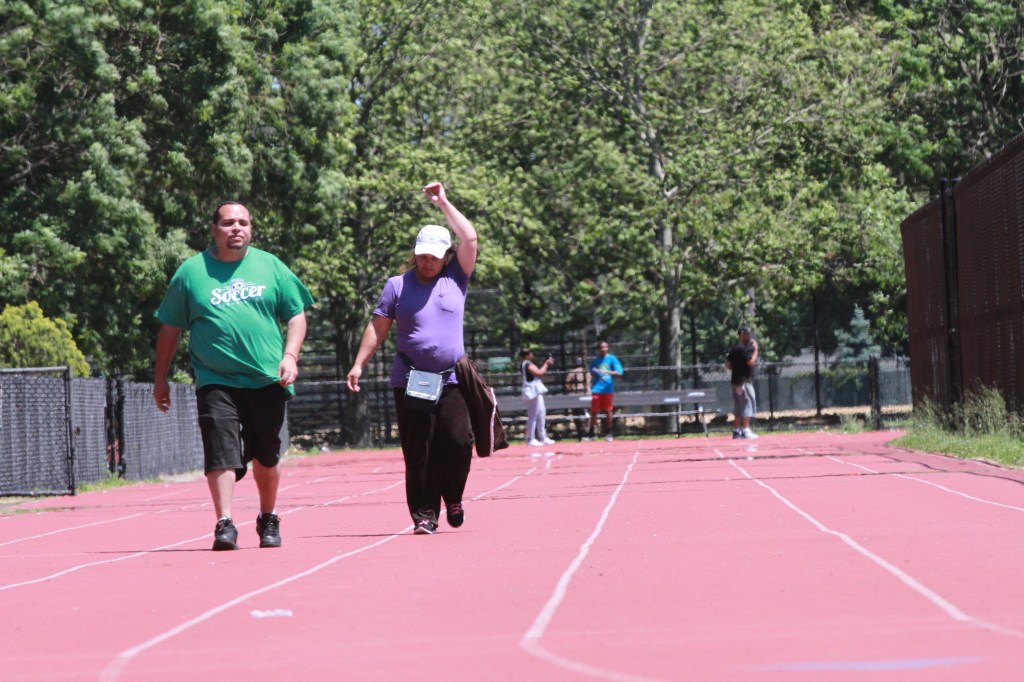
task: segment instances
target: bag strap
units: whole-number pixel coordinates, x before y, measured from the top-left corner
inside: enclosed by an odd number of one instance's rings
[[[407,355],[400,351],[396,351],[396,355],[400,357],[411,369],[417,369],[414,365],[411,360]],[[449,368],[438,373],[439,374],[443,375],[447,373],[451,373],[455,371],[457,365],[453,365],[453,366]]]

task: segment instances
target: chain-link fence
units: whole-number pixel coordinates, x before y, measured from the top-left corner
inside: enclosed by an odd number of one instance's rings
[[[172,410],[162,414],[153,406],[152,385],[111,379],[73,379],[66,367],[27,370],[0,370],[0,495],[74,494],[80,485],[99,481],[111,475],[137,480],[201,470],[203,463],[202,443],[197,423],[194,386],[172,384]],[[812,428],[849,419],[861,420],[869,428],[879,428],[910,416],[911,394],[909,364],[904,357],[863,363],[759,363],[755,381],[758,409],[756,422],[762,430]],[[288,429],[301,448],[327,445],[343,431],[364,444],[395,446],[398,440],[393,394],[387,377],[364,378],[360,394],[349,394],[341,381],[298,382],[296,398],[289,405],[282,443],[289,443]],[[728,372],[720,365],[627,368],[624,376],[616,380],[616,392],[642,393],[672,387],[714,388],[720,403],[703,406],[713,414],[712,429],[728,431],[731,404]],[[638,436],[676,432],[666,419],[652,416],[631,418],[631,414],[645,411],[643,407],[621,408],[619,418],[629,420],[628,433]],[[519,374],[503,363],[491,370],[480,368],[499,395],[519,395]],[[566,371],[550,371],[544,380],[552,394],[562,393]],[[571,434],[572,426],[570,415],[549,415],[557,436]]]
[[[120,441],[119,466],[125,478],[133,480],[142,480],[164,475],[185,473],[203,468],[203,451],[196,413],[195,391],[193,385],[171,384],[171,409],[164,413],[157,410],[154,404],[152,384],[119,382],[119,390],[123,405],[121,412],[123,437]]]
[[[31,370],[0,370],[0,492],[7,494],[58,494],[75,490],[75,476],[70,417],[72,409],[70,371],[62,367]]]
[[[80,485],[99,481],[113,474],[136,480],[200,469],[203,463],[202,448],[197,425],[194,387],[172,384],[172,410],[165,414],[155,409],[151,384],[136,384],[110,379],[72,378],[69,368],[0,369],[0,495],[23,495],[74,494]]]
[[[868,428],[881,428],[908,419],[911,412],[911,386],[909,360],[901,358],[876,358],[866,364],[830,360],[821,362],[759,362],[754,382],[758,407],[757,422],[763,430],[814,428],[856,420]],[[380,447],[398,444],[393,394],[387,377],[363,375],[360,394],[348,394],[343,381],[298,382],[295,404],[303,417],[292,421],[295,438],[305,447],[330,445],[335,437],[348,436],[348,442]],[[732,408],[729,372],[720,365],[684,365],[668,367],[653,366],[627,367],[623,377],[615,379],[616,392],[645,392],[677,387],[714,388],[719,399],[718,405],[704,405],[718,414],[711,427],[730,431],[729,414]],[[477,364],[499,396],[518,396],[522,382],[512,362]],[[638,435],[674,432],[664,419],[637,419],[630,422],[629,433]],[[562,393],[567,370],[549,370],[544,380],[551,394]],[[558,422],[571,422],[570,415],[560,415],[549,412],[548,418],[557,437],[563,429]],[[620,419],[628,419],[630,412],[644,412],[643,407],[617,409]],[[346,419],[336,422],[334,414],[343,413]],[[319,400],[330,401],[318,410]],[[703,430],[695,421],[693,430]]]

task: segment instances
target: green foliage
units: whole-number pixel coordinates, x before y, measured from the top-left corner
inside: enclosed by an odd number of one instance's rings
[[[47,318],[38,304],[33,301],[21,306],[7,306],[0,315],[0,366],[18,368],[70,366],[76,376],[88,376],[90,372],[89,364],[77,346],[65,320]]]
[[[913,426],[910,432],[894,442],[901,446],[918,450],[946,453],[963,458],[983,459],[1018,467],[1024,466],[1024,422],[1019,415],[1008,412],[1002,395],[995,388],[983,388],[965,395],[964,399],[947,412],[931,401],[925,400],[914,406]]]
[[[947,411],[942,409],[931,400],[925,399],[914,407],[914,428],[938,428],[967,437],[998,435],[1019,439],[1024,437],[1024,419],[1019,415],[1008,410],[1005,400],[998,389],[991,387],[981,387],[967,393]]]
[[[35,302],[73,328],[77,343],[100,371],[146,375],[151,364],[156,309],[174,267],[208,242],[209,213],[223,198],[241,199],[254,213],[254,241],[292,264],[319,299],[319,314],[338,338],[339,362],[346,366],[385,277],[399,270],[418,227],[439,217],[418,192],[427,181],[440,179],[482,236],[469,307],[469,326],[509,339],[554,337],[565,329],[657,334],[661,362],[681,362],[690,319],[695,319],[700,361],[716,361],[741,320],[756,323],[765,357],[781,357],[816,342],[828,352],[858,307],[871,322],[874,341],[885,352],[906,351],[905,291],[898,226],[943,176],[959,175],[1024,128],[1024,89],[1018,69],[1024,44],[1024,12],[1009,0],[898,0],[876,3],[779,2],[752,0],[487,2],[478,0],[250,3],[233,0],[146,3],[111,0],[14,0],[0,7],[0,305]]]
[[[1024,130],[1024,85],[1019,68],[1024,59],[1024,10],[1019,2],[1000,0],[903,0],[885,4],[885,33],[893,44],[895,56],[888,120],[890,142],[882,157],[907,186],[936,194],[942,177],[959,177]]]
[[[866,424],[864,419],[859,415],[847,414],[840,414],[840,423],[839,430],[844,433],[850,434],[863,433],[866,429]]]
[[[885,89],[893,58],[877,21],[850,22],[840,16],[811,16],[801,4],[764,2],[610,3],[599,5],[569,1],[521,6],[496,15],[494,34],[507,57],[496,64],[507,87],[480,108],[508,115],[485,120],[487,133],[473,131],[492,154],[496,146],[520,179],[528,213],[509,233],[507,251],[525,254],[504,284],[516,303],[517,327],[531,330],[576,319],[613,330],[642,329],[656,320],[660,330],[662,363],[678,363],[681,312],[701,314],[725,300],[732,309],[711,336],[723,337],[744,316],[754,292],[759,310],[781,329],[793,329],[791,315],[776,324],[772,313],[830,286],[841,300],[881,292],[870,308],[879,317],[894,317],[893,341],[901,339],[901,313],[881,303],[900,298],[903,285],[896,226],[912,205],[877,156],[885,147]],[[807,333],[781,351],[807,344]],[[561,241],[543,240],[552,230]]]

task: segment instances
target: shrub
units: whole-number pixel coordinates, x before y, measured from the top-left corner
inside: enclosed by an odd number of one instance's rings
[[[983,386],[965,393],[962,399],[953,405],[947,413],[929,399],[922,400],[914,409],[914,417],[915,426],[926,428],[939,428],[966,436],[1003,435],[1017,437],[1024,433],[1024,423],[1018,415],[1009,411],[1001,393],[997,388]]]
[[[44,316],[38,303],[32,301],[22,306],[7,306],[0,315],[0,367],[24,368],[29,367],[71,366],[74,375],[87,376],[90,372],[90,367],[83,354],[78,348],[66,322],[61,319],[50,319]]]

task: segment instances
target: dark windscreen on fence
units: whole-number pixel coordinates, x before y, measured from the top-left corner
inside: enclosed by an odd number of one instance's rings
[[[1024,337],[1024,138],[1020,136],[958,181],[948,180],[941,197],[909,216],[902,225],[907,284],[908,320],[915,401],[926,397],[946,408],[968,392],[983,387],[997,388],[1011,409],[1024,410],[1024,363],[1017,361]]]
[[[171,408],[165,413],[158,411],[153,398],[153,385],[108,378],[70,378],[70,368],[41,368],[37,369],[0,369],[0,496],[75,494],[81,486],[116,476],[130,480],[156,479],[162,476],[202,472],[204,459],[197,415],[195,386],[187,384],[171,384]],[[288,418],[281,431],[283,454],[289,446]]]
[[[193,385],[171,384],[171,408],[164,414],[155,407],[152,384],[119,382],[123,400],[123,440],[120,444],[125,479],[140,480],[168,474],[180,474],[203,468],[203,453],[196,413],[195,391]]]
[[[152,384],[111,379],[69,379],[67,368],[0,371],[0,495],[75,494],[81,486],[115,476],[134,481],[197,472],[203,469],[203,448],[197,419],[195,387],[187,384],[171,384],[172,408],[164,414],[154,406]],[[877,427],[890,420],[905,418],[910,408],[909,378],[905,358],[878,361],[873,376],[868,366],[830,361],[821,364],[763,363],[755,379],[758,398],[758,419],[770,430],[819,423],[821,417],[873,414],[872,423]],[[365,391],[353,396],[343,392],[340,382],[299,383],[297,398],[290,402],[282,437],[282,453],[289,445],[289,430],[306,449],[324,446],[341,431],[383,447],[398,443],[394,414],[394,396],[387,379],[364,381]],[[728,373],[717,365],[629,368],[618,384],[624,395],[660,389],[667,378],[717,390],[717,404],[705,404],[703,417],[724,422],[730,407]],[[646,403],[623,407],[618,414],[631,436],[680,432],[680,422],[666,432],[670,408],[652,410]],[[490,379],[499,397],[518,396],[520,382],[516,373],[491,372]],[[572,414],[551,415],[554,438],[576,437]],[[554,372],[549,380],[553,396],[561,393],[564,373]],[[514,414],[505,418],[506,426],[515,430],[523,418]]]
[[[103,379],[74,378],[71,382],[71,416],[73,424],[74,450],[74,470],[76,485],[102,480],[109,472],[109,456],[107,444],[106,411],[106,391],[107,381]]]
[[[918,398],[927,397],[939,404],[945,405],[950,403],[950,382],[948,305],[942,208],[940,201],[934,201],[908,217],[901,225],[907,285],[907,298],[910,357],[916,359],[910,370],[914,392]]]
[[[71,466],[70,435],[68,420],[68,382],[63,369],[55,370],[51,369],[31,371],[0,370],[0,494],[11,495],[64,494],[73,491],[74,485]]]

